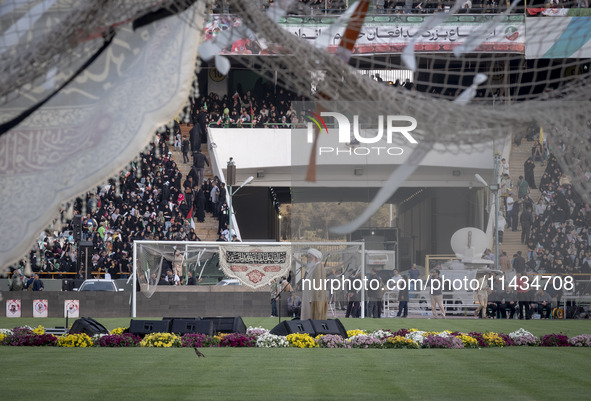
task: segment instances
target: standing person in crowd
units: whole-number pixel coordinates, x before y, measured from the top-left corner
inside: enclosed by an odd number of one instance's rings
[[[287,301],[288,302],[287,307],[289,316],[290,316],[296,319],[299,319],[301,314],[301,306],[302,302],[300,297],[296,295],[296,293],[295,292],[291,292]]]
[[[199,189],[197,193],[195,198],[194,205],[196,211],[195,216],[197,218],[197,222],[201,223],[205,221],[205,202],[206,204],[205,196],[205,192],[204,185],[202,185]]]
[[[519,313],[519,319],[521,320],[525,319],[530,320],[531,316],[530,301],[528,279],[524,274],[517,272],[517,290]]]
[[[284,299],[290,297],[291,293],[293,293],[293,289],[291,285],[287,280],[286,277],[280,277],[278,282],[277,289],[277,300],[279,303],[279,308],[281,308],[281,301],[283,295]],[[235,242],[233,238],[232,242]]]
[[[510,168],[509,164],[505,158],[502,158],[501,163],[502,175],[507,175],[508,178],[510,174],[509,169]]]
[[[310,248],[307,252],[308,263],[306,264],[304,278],[308,281],[302,285],[302,307],[301,316],[302,320],[310,319],[319,320],[326,320],[328,308],[328,301],[327,292],[325,288],[326,273],[325,268],[322,263],[322,253],[318,250],[314,248]]]
[[[213,182],[212,182],[211,178],[208,178],[206,182],[205,181],[203,185],[205,200],[205,212],[212,213],[212,209],[211,194],[211,190],[213,186]]]
[[[507,226],[512,228],[513,227],[512,223],[513,209],[515,202],[514,197],[513,199],[514,194],[513,191],[510,191],[508,196],[506,200],[506,212]]]
[[[181,144],[181,148],[183,156],[183,163],[185,163],[185,164],[189,162],[189,156],[188,156],[190,149],[190,144],[189,140],[185,137],[182,142]]]
[[[227,192],[225,183],[221,182],[218,185],[219,194],[218,195],[218,218],[221,210],[221,205],[227,202]]]
[[[520,249],[514,256],[513,265],[513,269],[518,273],[524,274],[525,272],[526,266],[526,262],[522,255],[522,253]]]
[[[34,273],[32,277],[28,280],[25,286],[25,288],[29,290],[30,291],[42,291],[44,290],[44,286],[43,281],[39,278],[39,274],[38,273]]]
[[[489,274],[484,274],[478,281],[478,288],[476,292],[476,296],[478,304],[478,306],[475,311],[474,314],[475,319],[482,318],[486,318],[486,311],[488,303],[489,287],[488,282]]]
[[[173,272],[176,276],[181,277],[183,274],[183,253],[181,252],[175,247],[174,251],[172,264]]]
[[[498,233],[498,237],[499,245],[502,245],[504,234],[505,227],[507,223],[504,216],[503,217],[503,213],[499,211],[498,221],[498,225],[497,229]]]
[[[348,300],[346,312],[345,317],[349,317],[356,318],[360,317],[361,307],[360,303],[361,297],[360,290],[355,290],[352,285],[348,290],[347,295],[347,300]],[[356,277],[351,276],[351,280],[359,280],[361,276],[357,275]]]
[[[181,149],[181,142],[182,144],[181,133],[179,132],[175,132],[174,136],[175,138],[174,146],[177,151]]]
[[[194,152],[194,156],[193,165],[197,172],[197,178],[195,182],[201,185],[204,179],[205,163],[209,168],[210,164],[206,156],[202,153],[200,148]]]
[[[528,240],[530,235],[530,231],[533,223],[533,219],[532,212],[530,207],[525,207],[521,215],[520,220],[522,230],[521,237],[521,243],[526,244]]]
[[[202,138],[203,134],[205,134],[201,131],[201,127],[199,124],[195,124],[191,129],[189,132],[190,138],[190,150],[193,152],[201,148]]]
[[[176,286],[180,285],[180,279],[178,275],[174,273],[173,272],[171,269],[167,270],[165,280],[168,285],[171,285]]]
[[[218,218],[218,231],[223,229],[224,228],[229,225],[229,212],[227,203],[224,201],[225,202],[221,202],[220,212]]]
[[[407,275],[402,275],[402,282],[399,286],[399,292],[398,297],[399,303],[398,308],[397,317],[401,317],[406,318],[408,314],[409,289],[409,283]]]
[[[419,281],[416,281],[420,278],[421,274],[415,262],[411,266],[411,268],[408,273],[410,281],[409,286],[409,297],[413,297],[412,292],[416,291],[415,290],[415,284]]]
[[[211,210],[213,217],[218,217],[219,201],[219,189],[217,185],[216,181],[213,181],[210,193],[211,204],[212,210]]]
[[[533,189],[537,189],[535,182],[535,178],[534,174],[535,164],[531,157],[530,157],[525,161],[524,166],[524,172],[525,180],[527,181],[529,188]]]
[[[271,280],[270,289],[270,293],[271,313],[271,317],[277,317],[278,315],[277,307],[278,293],[278,286],[277,279],[273,279]]]
[[[545,154],[544,150],[540,142],[536,141],[532,149],[532,160],[535,161],[539,160],[541,162],[541,166],[544,166]]]
[[[188,280],[187,281],[187,285],[197,285],[198,281],[194,276],[193,272],[189,270],[187,273]],[[203,281],[201,280],[203,279],[199,278],[199,282]]]
[[[280,294],[284,294],[287,296],[293,292],[293,289],[286,277],[281,277],[279,281],[280,290]]]
[[[434,318],[438,318],[437,311],[437,306],[439,306],[440,313],[445,320],[446,316],[445,309],[443,302],[443,290],[442,286],[443,284],[440,275],[439,265],[438,264],[431,274],[427,282],[427,286],[430,287],[430,293],[432,313]]]
[[[516,185],[517,187],[518,195],[518,199],[520,199],[524,198],[528,195],[529,191],[529,187],[528,183],[524,178],[523,176],[519,176],[519,179]]]
[[[367,282],[371,283],[366,291],[368,295],[369,300],[367,304],[367,317],[380,318],[381,316],[381,308],[384,284],[383,283],[375,268],[373,268]]]
[[[512,188],[512,183],[510,177],[509,179],[509,174],[503,174],[500,181],[500,185],[499,192],[501,197],[503,201],[503,205],[506,211],[508,211],[507,208],[507,199]]]
[[[511,220],[512,226],[511,224],[512,231],[518,231],[519,217],[521,199],[514,202],[513,205],[511,212]]]
[[[540,198],[535,206],[535,214],[536,220],[543,216],[543,215],[546,210],[547,206],[543,197],[540,197]]]
[[[488,296],[488,301],[486,311],[487,316],[490,318],[501,318],[500,310],[500,306],[502,302],[503,294],[501,281],[498,275],[495,274],[493,284]]]

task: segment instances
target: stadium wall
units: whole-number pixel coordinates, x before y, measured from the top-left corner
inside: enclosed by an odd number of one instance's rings
[[[158,289],[149,300],[138,292],[137,297],[137,317],[155,317],[238,316],[260,317],[269,316],[271,311],[269,294],[268,290],[254,291],[235,286],[228,287],[202,286],[171,288]],[[6,317],[6,304],[8,300],[21,299],[21,317],[33,317],[33,300],[44,299],[48,300],[48,317],[64,317],[64,301],[69,300],[79,300],[80,307],[79,316],[98,318],[123,317],[131,317],[130,292],[109,293],[105,292],[69,292],[55,291],[33,292],[14,292],[2,291],[0,317]],[[282,303],[281,316],[287,316],[287,303],[285,298]]]

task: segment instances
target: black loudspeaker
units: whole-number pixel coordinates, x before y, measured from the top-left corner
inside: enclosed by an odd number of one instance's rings
[[[165,333],[170,332],[170,320],[136,320],[132,319],[130,322],[129,332],[136,335],[142,337],[147,334],[154,333]]]
[[[91,337],[97,334],[109,334],[109,331],[101,324],[91,318],[84,318],[84,317],[76,320],[69,331],[70,334],[79,333],[84,333]]]
[[[310,320],[311,323],[314,329],[315,335],[325,335],[330,334],[339,335],[344,338],[348,338],[347,332],[342,324],[339,319],[332,319],[330,320]]]
[[[240,315],[235,317],[205,317],[201,319],[204,320],[213,321],[213,326],[214,332],[218,333],[239,333],[246,334],[246,327]]]
[[[211,320],[189,319],[173,319],[170,332],[181,335],[188,333],[195,333],[204,334],[212,336],[214,332],[214,324]]]
[[[197,316],[198,317],[163,317],[162,320],[168,320],[173,321],[176,319],[193,320],[201,320],[201,317]]]
[[[72,220],[73,236],[76,242],[81,240],[82,224],[82,216],[80,215],[75,215],[73,219]]]
[[[284,336],[295,333],[305,333],[309,334],[313,336],[315,335],[314,329],[312,325],[311,320],[287,320],[281,322],[272,329],[270,333],[275,335]]]

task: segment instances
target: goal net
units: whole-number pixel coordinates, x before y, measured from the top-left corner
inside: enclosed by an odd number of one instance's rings
[[[196,280],[192,283],[214,285],[224,278],[236,278],[246,291],[267,289],[272,280],[283,277],[289,281],[296,292],[300,294],[305,284],[308,263],[307,255],[312,248],[321,254],[320,262],[327,278],[322,290],[327,292],[329,305],[329,314],[336,316],[337,309],[346,310],[349,293],[353,294],[362,305],[368,285],[364,281],[365,273],[364,242],[311,242],[291,243],[287,242],[271,243],[246,242],[242,243],[205,242],[134,241],[134,266],[141,293],[149,299],[159,286],[175,286],[174,275],[178,275],[181,285],[186,285],[191,276]],[[386,273],[392,272],[392,259]],[[384,277],[384,285],[389,277]]]

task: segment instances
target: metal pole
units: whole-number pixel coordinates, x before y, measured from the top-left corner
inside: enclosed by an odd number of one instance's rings
[[[228,212],[229,218],[229,222],[228,231],[229,229],[228,241],[231,242],[232,240],[232,225],[233,227],[232,220],[233,216],[232,203],[233,194],[232,187],[236,182],[236,170],[235,163],[231,156],[227,164],[227,179],[229,199]]]
[[[232,201],[233,195],[232,190],[232,186],[230,183],[228,192],[229,194],[229,205],[228,209],[229,217],[229,242],[231,242],[233,238],[232,235],[232,216],[233,218],[232,209]]]
[[[136,289],[137,291],[136,284],[137,262],[137,245],[135,241],[134,240],[133,247],[133,271],[132,276],[133,280],[132,289],[132,311],[131,309],[132,318],[135,318],[137,310],[136,309]]]
[[[365,265],[366,258],[365,249],[365,241],[360,244],[362,245],[361,254],[361,277],[360,277],[363,283],[365,283],[366,272]],[[366,287],[364,284],[362,287],[360,304],[361,310],[360,318],[365,318],[365,295]]]
[[[496,189],[494,193],[495,209],[495,266],[498,271],[499,266],[498,264],[499,258],[499,244],[498,225],[499,203],[498,205],[499,199],[499,177],[498,170],[499,168],[500,156],[498,152],[494,156],[494,181]]]

